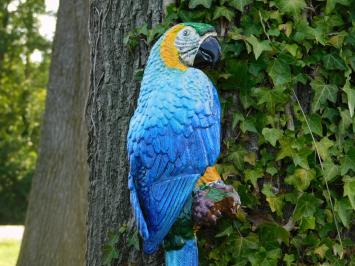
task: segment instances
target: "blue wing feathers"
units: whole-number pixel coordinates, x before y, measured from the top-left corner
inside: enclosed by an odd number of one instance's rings
[[[149,233],[145,219],[141,209],[140,206],[137,194],[132,177],[130,175],[129,180],[129,184],[128,186],[130,190],[130,199],[134,213],[134,215],[136,222],[137,227],[139,232],[144,240],[148,239],[149,237]]]
[[[130,122],[127,147],[130,160],[130,180],[131,200],[138,228],[144,239],[144,250],[149,253],[154,252],[166,235],[180,213],[196,182],[207,167],[214,164],[219,154],[220,136],[220,106],[217,93],[211,82],[201,71],[191,68],[186,71],[175,75],[165,74],[163,83],[159,78],[150,79],[150,83],[143,79],[141,90],[136,111]]]
[[[150,206],[155,212],[150,215],[148,213],[149,223],[149,227],[152,228],[154,233],[144,242],[144,251],[148,253],[154,252],[158,247],[164,238],[179,215],[186,201],[190,195],[196,182],[201,175],[197,174],[193,175],[182,176],[171,180],[167,180],[160,183],[157,183],[151,186],[150,191],[151,195],[150,200]],[[159,194],[158,198],[155,198],[157,194]]]

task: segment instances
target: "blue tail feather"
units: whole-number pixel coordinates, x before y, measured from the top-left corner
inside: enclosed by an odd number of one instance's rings
[[[149,233],[147,225],[142,212],[138,198],[137,192],[134,185],[133,180],[131,176],[129,176],[128,186],[130,190],[130,199],[132,207],[134,212],[134,216],[136,221],[137,228],[143,239],[145,240],[149,238]]]
[[[188,240],[182,248],[178,250],[170,250],[165,252],[165,260],[166,266],[198,266],[198,251],[196,239],[192,239],[194,240]]]

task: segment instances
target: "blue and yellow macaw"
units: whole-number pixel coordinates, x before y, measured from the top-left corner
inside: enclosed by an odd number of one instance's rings
[[[216,37],[216,33],[213,27],[207,24],[197,23],[182,23],[170,28],[155,44],[152,49],[145,69],[138,100],[138,105],[130,122],[128,137],[128,153],[130,166],[129,181],[130,197],[138,229],[144,241],[143,248],[146,253],[152,253],[156,251],[180,217],[185,216],[191,208],[191,195],[197,182],[207,170],[209,174],[207,178],[211,179],[211,173],[216,172],[215,179],[220,177],[213,167],[220,152],[221,110],[217,92],[211,81],[199,68],[215,64],[219,61],[221,54],[221,49]],[[179,249],[172,247],[166,254],[166,261],[168,266],[177,265],[198,265],[198,255],[195,237],[190,233],[190,239],[183,239]]]

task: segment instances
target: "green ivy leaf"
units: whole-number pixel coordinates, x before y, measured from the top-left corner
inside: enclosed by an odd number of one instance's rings
[[[311,230],[315,229],[315,217],[313,216],[308,216],[310,217],[305,217],[301,219],[300,224],[300,229],[303,231],[307,231],[305,230],[311,229]]]
[[[271,145],[275,147],[276,143],[276,141],[280,139],[283,134],[283,133],[280,129],[272,128],[265,128],[262,130],[262,134],[265,138]]]
[[[218,166],[217,164],[218,171],[224,179],[227,179],[229,176],[234,175],[235,175],[239,172],[235,169],[234,165],[230,164],[219,164]]]
[[[343,258],[344,254],[344,251],[343,246],[338,243],[335,243],[333,246],[333,251],[334,255],[338,256],[339,258]]]
[[[324,177],[327,182],[329,182],[333,180],[336,176],[340,174],[340,170],[338,165],[335,164],[331,161],[328,160],[323,162],[324,170]]]
[[[200,5],[205,7],[206,8],[210,8],[212,3],[212,0],[190,0],[189,3],[189,8],[192,9],[193,9]]]
[[[232,0],[228,2],[230,6],[234,7],[235,8],[241,12],[243,12],[245,7],[246,6],[253,2],[253,0]]]
[[[327,15],[331,13],[334,9],[336,4],[338,3],[343,5],[347,5],[346,6],[350,4],[350,1],[348,0],[327,0],[325,11]]]
[[[140,250],[139,244],[139,240],[138,231],[134,231],[134,232],[130,237],[128,241],[128,246],[132,246],[133,247],[137,250]]]
[[[226,236],[228,237],[229,236],[233,233],[233,228],[232,226],[228,226],[226,229],[219,233],[214,236],[217,238],[218,238]]]
[[[343,178],[344,186],[344,191],[343,195],[348,197],[349,200],[354,211],[355,209],[355,178],[353,177],[346,176]]]
[[[296,166],[300,166],[304,168],[305,169],[309,170],[310,168],[308,162],[308,157],[312,152],[312,151],[306,148],[305,148],[301,150],[294,153],[293,152],[292,158],[295,165]]]
[[[108,240],[106,244],[102,247],[103,259],[103,265],[111,265],[113,261],[113,260],[118,259],[120,254],[116,247],[117,244],[119,239],[119,234],[118,234],[113,231],[109,231],[108,234]],[[121,231],[123,227],[124,229],[126,228],[122,226],[120,229]]]
[[[254,250],[258,249],[258,237],[253,233],[252,233],[245,237],[239,235],[237,239],[236,238],[235,252],[237,256],[241,256],[242,254],[246,254],[251,251],[249,250]]]
[[[282,60],[278,59],[273,59],[269,65],[267,70],[269,75],[273,81],[274,85],[276,86],[283,85],[287,83],[291,82],[291,73],[289,65]]]
[[[294,221],[300,221],[303,217],[307,217],[314,216],[315,213],[319,207],[322,202],[323,201],[318,198],[313,195],[315,194],[307,193],[303,193],[301,197],[298,200],[294,211],[293,216]]]
[[[259,168],[255,168],[257,169],[247,169],[245,172],[245,181],[247,181],[249,180],[253,185],[255,188],[257,185],[257,179],[262,177],[263,175],[263,170]]]
[[[273,193],[272,189],[272,185],[269,183],[263,185],[262,192],[266,197],[266,201],[269,203],[270,209],[273,211],[271,212],[276,212],[278,216],[282,217],[283,200],[282,197],[277,196]]]
[[[327,245],[323,244],[321,246],[317,247],[314,251],[314,253],[318,255],[321,259],[324,259],[325,256],[327,251],[329,250],[329,247]]]
[[[240,121],[244,121],[245,120],[242,114],[240,113],[234,113],[233,115],[232,128],[235,129],[237,125]]]
[[[321,141],[317,142],[316,143],[317,149],[321,158],[324,160],[328,160],[329,158],[329,151],[328,153],[329,148],[333,146],[334,144],[334,142],[330,140],[326,137],[322,138]]]
[[[355,171],[355,147],[351,147],[345,156],[341,161],[341,175],[345,175],[346,174],[351,170]]]
[[[284,204],[282,197],[276,196],[272,197],[267,197],[266,200],[269,204],[270,208],[272,212],[276,212],[276,214],[280,217],[284,216],[283,215],[283,212],[282,212]]]
[[[280,86],[272,89],[268,88],[254,88],[252,91],[253,96],[257,99],[257,105],[261,105],[265,104],[266,107],[270,113],[275,113],[276,109],[276,106],[286,102],[288,100],[288,96],[285,92],[286,87]]]
[[[297,44],[287,44],[286,43],[285,48],[293,57],[296,57],[298,49],[299,48]]]
[[[312,106],[313,112],[315,112],[322,108],[326,103],[327,101],[328,100],[334,103],[336,102],[338,89],[336,85],[330,84],[326,84],[323,79],[319,78],[312,80],[311,85],[312,89],[314,90],[315,94],[313,98]]]
[[[353,117],[354,113],[355,103],[355,89],[350,86],[350,84],[349,80],[347,80],[345,86],[344,85],[343,89],[347,95],[348,105],[348,106],[350,113],[350,117]]]
[[[286,264],[286,266],[290,266],[295,264],[292,263],[295,261],[295,255],[293,254],[285,254],[283,260]]]
[[[332,45],[336,48],[340,49],[343,46],[344,40],[347,35],[348,34],[344,31],[341,32],[329,38],[328,43]]]
[[[303,168],[298,168],[293,174],[285,178],[285,183],[289,184],[294,186],[297,190],[302,191],[306,190],[309,186],[311,181],[315,178],[315,170],[311,169],[312,170],[301,169]]]
[[[258,252],[255,252],[249,255],[248,256],[248,261],[249,259],[251,265],[254,266],[262,265],[273,266],[277,265],[277,263],[281,256],[281,249],[279,248],[274,249],[269,251],[267,250],[263,247],[261,247]]]
[[[343,135],[344,135],[346,131],[353,122],[350,116],[350,114],[349,110],[341,110],[340,113],[341,119],[339,125],[339,133]]]
[[[292,22],[288,22],[284,24],[280,24],[278,27],[279,30],[283,32],[284,32],[284,33],[288,38],[291,34],[293,29],[293,25]]]
[[[348,199],[346,198],[342,198],[344,199],[336,200],[336,201],[334,205],[334,209],[344,226],[349,229],[350,227],[350,222],[352,214],[352,208]]]
[[[301,10],[307,6],[304,0],[276,0],[276,4],[279,9],[283,12],[288,13],[295,15],[299,14]]]
[[[322,137],[323,135],[322,122],[321,117],[317,114],[312,114],[308,119],[308,121],[311,131],[316,134]],[[307,126],[305,131],[306,133],[309,132],[308,128]]]
[[[259,40],[253,35],[250,36],[245,38],[247,42],[251,44],[252,45],[255,58],[257,60],[263,51],[272,51],[272,47],[270,45],[270,41],[268,40]]]
[[[333,70],[345,70],[346,68],[344,63],[342,59],[338,56],[332,53],[331,53],[324,55],[322,58],[322,60],[326,69]]]
[[[210,199],[215,202],[221,201],[228,193],[220,190],[218,189],[211,188],[208,192],[206,196],[206,198]]]
[[[115,248],[112,248],[114,247],[108,245],[104,245],[103,248],[102,253],[103,251],[103,265],[112,265],[113,260],[118,259],[120,255],[119,251]]]
[[[266,170],[266,172],[273,176],[279,171],[274,167],[272,166],[268,166]]]
[[[234,17],[235,13],[226,7],[224,6],[217,6],[214,11],[213,20],[215,20],[219,18],[223,17],[229,21],[233,21],[232,20]]]
[[[260,241],[269,244],[273,242],[275,243],[282,242],[287,245],[289,244],[289,232],[284,229],[283,227],[276,223],[264,223],[262,224],[261,224],[258,231],[259,233]]]
[[[254,152],[249,152],[245,154],[244,157],[244,162],[248,162],[251,165],[255,166],[256,162],[256,153]]]
[[[281,148],[277,155],[276,160],[280,160],[286,157],[290,157],[292,158],[297,151],[292,147],[292,143],[291,142],[288,138],[284,137],[279,140]]]
[[[259,133],[258,132],[255,126],[255,121],[252,120],[252,119],[248,119],[243,121],[240,123],[240,129],[241,129],[243,133],[247,132],[247,131],[255,133]]]
[[[234,164],[238,170],[243,170],[244,168],[244,156],[246,153],[246,151],[240,148],[237,149],[237,150],[230,153],[228,157],[228,160]]]

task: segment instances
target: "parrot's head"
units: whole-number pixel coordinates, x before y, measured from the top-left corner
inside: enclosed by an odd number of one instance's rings
[[[214,27],[208,24],[200,23],[194,23],[183,23],[176,25],[171,28],[164,34],[160,49],[160,56],[167,67],[177,68],[183,70],[187,69],[189,67],[204,68],[202,67],[213,66],[218,63],[221,57],[221,48],[217,39],[217,35]]]

